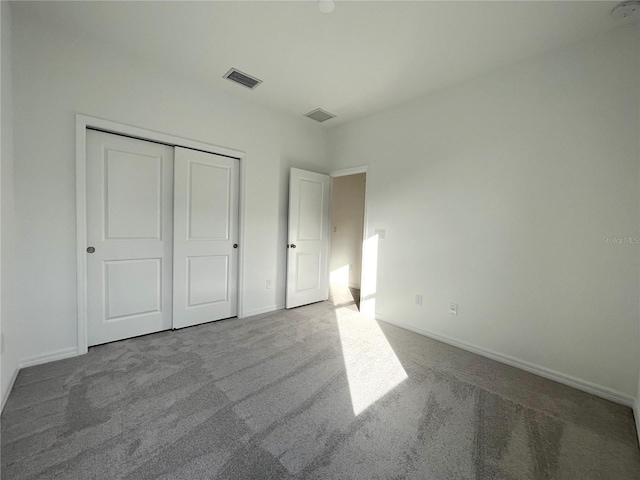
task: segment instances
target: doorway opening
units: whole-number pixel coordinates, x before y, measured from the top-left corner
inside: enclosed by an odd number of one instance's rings
[[[331,224],[330,283],[330,301],[336,305],[344,306],[352,304],[360,311],[360,298],[362,270],[363,245],[365,226],[366,168],[339,172],[333,172],[330,208]]]

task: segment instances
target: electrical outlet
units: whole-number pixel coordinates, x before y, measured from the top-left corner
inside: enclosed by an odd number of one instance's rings
[[[384,239],[385,239],[386,233],[385,229],[375,229],[375,236],[376,234],[379,240]]]
[[[271,279],[267,279],[266,282],[266,287],[267,289],[271,289],[272,287],[272,281]]]
[[[421,306],[422,306],[422,295],[416,294],[415,299],[415,301],[416,305]]]
[[[458,310],[458,304],[454,303],[450,303],[449,310],[449,314],[452,315],[457,316]]]

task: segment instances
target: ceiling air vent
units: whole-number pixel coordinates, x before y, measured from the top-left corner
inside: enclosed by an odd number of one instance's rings
[[[243,86],[250,89],[253,89],[263,81],[240,71],[234,68],[232,68],[222,77],[227,79]]]
[[[336,115],[330,113],[320,108],[319,108],[305,114],[305,116],[318,122],[322,122],[336,117]]]

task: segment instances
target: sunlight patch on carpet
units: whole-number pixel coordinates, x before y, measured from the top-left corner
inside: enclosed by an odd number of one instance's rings
[[[408,378],[404,368],[375,320],[365,318],[345,309],[339,309],[335,311],[342,345],[342,352],[348,380],[353,412],[357,416],[384,396]]]

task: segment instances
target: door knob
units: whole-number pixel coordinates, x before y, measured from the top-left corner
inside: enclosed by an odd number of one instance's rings
[[[296,245],[295,244],[291,244],[291,248],[296,248]]]
[[[86,249],[87,253],[91,253],[90,254],[95,252],[95,248],[92,246],[91,246]]]
[[[236,243],[237,244],[233,244],[233,248],[236,249],[238,248],[238,244]]]

